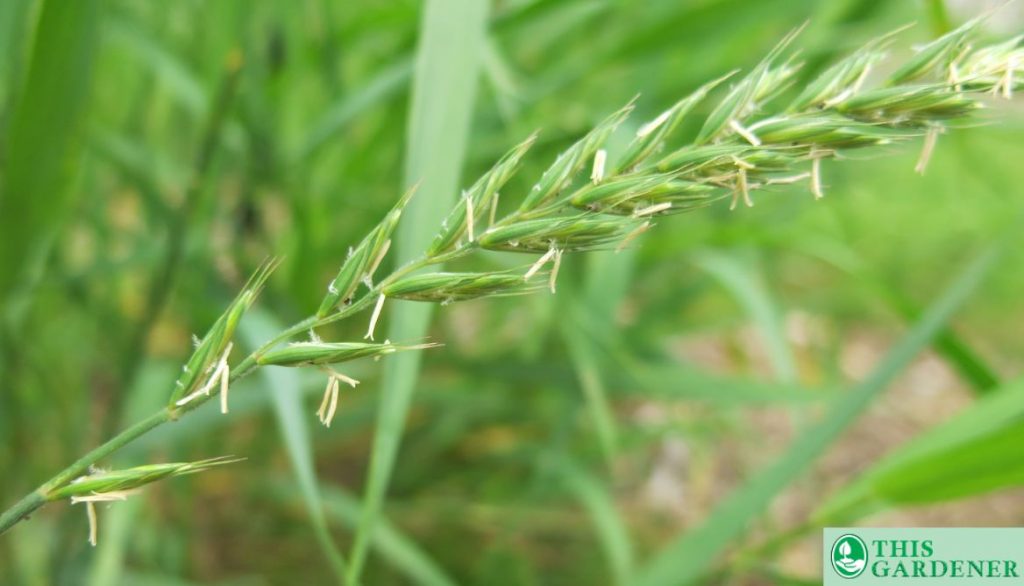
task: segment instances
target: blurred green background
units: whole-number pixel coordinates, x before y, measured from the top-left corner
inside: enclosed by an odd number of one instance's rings
[[[366,584],[819,584],[821,525],[1019,525],[1024,523],[1023,386],[1016,381],[1024,351],[1020,223],[1024,109],[1001,101],[943,137],[926,176],[913,173],[917,145],[903,145],[825,165],[826,198],[816,203],[803,185],[755,195],[757,206],[729,213],[726,205],[661,221],[629,251],[566,257],[557,294],[478,301],[438,308],[427,335],[446,346],[426,353],[362,581]],[[539,127],[541,139],[503,195],[509,209],[563,147],[639,93],[629,132],[705,81],[755,62],[792,28],[810,23],[798,40],[805,79],[871,37],[915,21],[894,47],[893,59],[986,9],[984,2],[849,0],[512,0],[301,2],[90,0],[4,0],[0,5],[0,293],[3,327],[0,375],[0,499],[5,507],[88,449],[163,404],[194,333],[204,333],[258,263],[271,254],[285,259],[238,335],[248,349],[314,310],[348,249],[378,222],[420,169],[449,169],[465,187],[511,146]],[[269,370],[237,384],[228,418],[211,404],[125,448],[109,464],[119,466],[236,454],[248,460],[230,467],[155,484],[130,501],[100,508],[100,546],[89,548],[84,511],[55,503],[0,538],[0,580],[5,584],[319,584],[337,581],[339,554],[349,560],[381,411],[381,372],[391,358],[346,369],[364,383],[344,396],[337,421],[327,430],[313,419],[324,380],[314,372]],[[456,194],[427,192],[399,234],[431,233]],[[1021,5],[1005,7],[987,33],[998,39],[1024,29]],[[331,340],[361,339],[365,315],[320,333]],[[484,255],[478,266],[510,266],[522,260]],[[381,327],[400,332],[403,313],[385,313]],[[994,245],[1003,254],[985,266]]]

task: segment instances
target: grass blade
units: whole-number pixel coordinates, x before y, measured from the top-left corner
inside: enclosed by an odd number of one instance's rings
[[[132,538],[133,528],[137,527],[137,516],[144,503],[144,499],[130,499],[111,508],[103,514],[101,538],[98,543],[85,583],[91,586],[101,586],[120,583],[123,579],[126,551]],[[134,421],[160,407],[165,400],[160,394],[152,393],[152,388],[166,388],[177,376],[177,365],[149,361],[140,368],[128,394],[128,401],[121,418],[126,424]],[[113,461],[116,467],[128,466],[132,461],[128,454],[121,453]]]
[[[313,460],[312,443],[307,422],[311,416],[304,407],[301,394],[297,392],[300,385],[298,374],[293,368],[266,368],[259,371],[259,377],[272,401],[295,477],[304,501],[315,537],[339,582],[343,579],[345,570],[343,557],[330,535],[325,517]],[[283,326],[270,315],[259,310],[253,310],[248,319],[242,322],[239,329],[242,338],[252,347],[257,347],[264,341],[271,338]]]
[[[328,109],[309,130],[293,158],[297,161],[304,161],[315,154],[339,134],[349,123],[366,110],[379,104],[404,89],[412,71],[412,65],[408,60],[403,59],[380,72],[362,87],[351,93],[345,95]]]
[[[372,541],[373,547],[385,560],[415,583],[425,586],[453,586],[457,583],[423,550],[413,540],[383,518],[379,523]],[[362,505],[354,495],[337,487],[322,485],[320,491],[322,496],[325,514],[330,522],[339,524],[353,530],[358,526]],[[276,492],[288,499],[291,486],[283,485]]]
[[[4,122],[3,115],[9,105],[8,100],[11,96],[16,95],[20,86],[26,35],[31,32],[28,22],[28,16],[32,4],[31,0],[8,0],[0,4],[0,63],[0,132]]]
[[[602,483],[588,474],[576,464],[566,460],[555,462],[555,470],[569,489],[579,500],[594,524],[604,555],[607,560],[614,584],[621,586],[631,584],[634,560],[632,541],[625,524],[617,511],[613,497]]]
[[[964,381],[968,383],[977,394],[986,394],[995,390],[1000,383],[998,373],[951,327],[945,327],[936,337],[933,345],[937,353],[943,357],[955,370]],[[888,303],[910,323],[920,317],[920,311],[911,300],[895,290],[890,290],[891,295],[886,297]],[[880,282],[879,287],[885,287],[884,283]]]
[[[916,321],[920,318],[921,311],[914,300],[892,286],[890,282],[854,250],[840,245],[813,242],[813,246],[803,247],[804,251],[846,272],[865,286],[874,296],[882,301],[909,323]],[[988,393],[1000,384],[1000,377],[996,370],[950,326],[946,326],[936,336],[933,343],[934,350],[948,362],[960,376],[978,394]]]
[[[100,0],[83,0],[70,3],[47,1],[42,6],[23,94],[16,100],[4,149],[6,153],[0,196],[0,231],[4,236],[4,245],[0,250],[0,300],[7,298],[15,287],[31,287],[41,271],[44,259],[60,225],[69,212],[72,193],[71,185],[78,171],[83,145],[84,124],[91,88],[93,63],[99,28]]]
[[[579,385],[583,392],[608,470],[611,471],[617,450],[618,440],[618,432],[613,411],[609,400],[606,386],[604,382],[597,353],[591,341],[578,327],[574,327],[572,322],[564,322],[562,329],[563,340],[567,348],[579,381]]]
[[[192,70],[175,54],[168,48],[164,46],[152,31],[147,31],[141,23],[131,22],[122,17],[116,17],[105,20],[105,30],[111,44],[139,61],[141,66],[165,84],[170,92],[192,116],[201,117],[205,115],[210,105],[210,99],[203,85]]]
[[[488,15],[488,3],[475,0],[429,0],[424,6],[414,74],[405,166],[405,183],[409,186],[419,183],[418,195],[410,202],[406,217],[416,220],[402,222],[398,229],[396,262],[403,263],[415,258],[430,242],[457,193],[459,175],[465,156]],[[421,353],[414,352],[395,355],[384,367],[380,406],[361,520],[352,550],[347,582],[350,586],[358,584],[368,549],[390,480],[419,368]],[[433,308],[430,304],[395,303],[388,338],[395,340],[417,340],[425,334]]]
[[[774,497],[803,472],[848,427],[935,336],[994,265],[1000,247],[992,246],[966,267],[948,289],[932,304],[908,333],[886,355],[869,377],[836,400],[823,419],[800,434],[783,456],[730,495],[714,509],[702,526],[677,538],[660,552],[644,568],[638,583],[642,586],[678,585],[692,582],[708,570],[725,547],[742,534],[752,520],[762,513]]]
[[[983,492],[1018,483],[1024,473],[1019,456],[1019,438],[1024,429],[1020,421],[1024,413],[1024,380],[1019,379],[994,391],[952,419],[930,430],[901,446],[859,476],[856,480],[825,503],[814,516],[816,520],[845,522],[885,507],[939,501]]]
[[[785,337],[782,314],[772,298],[759,272],[736,257],[718,252],[707,251],[696,255],[696,263],[719,281],[742,306],[759,329],[773,369],[778,380],[785,383],[794,383],[797,379],[796,363]]]

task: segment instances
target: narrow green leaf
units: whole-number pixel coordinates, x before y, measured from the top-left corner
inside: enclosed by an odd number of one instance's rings
[[[416,544],[414,540],[383,518],[379,523],[373,537],[372,546],[387,562],[414,582],[426,586],[452,586],[456,583],[430,555]],[[362,505],[355,496],[337,487],[322,486],[321,490],[324,502],[324,509],[330,521],[339,523],[351,530],[358,527]]]
[[[870,265],[854,250],[840,245],[830,244],[829,247],[811,246],[804,248],[806,252],[850,274],[910,323],[920,318],[921,311],[914,301],[901,292],[893,288],[889,280],[878,274],[874,266]],[[1000,379],[998,372],[949,325],[940,331],[933,343],[935,349],[978,394],[987,393],[999,385]]]
[[[16,96],[21,84],[24,56],[27,49],[25,39],[30,38],[32,30],[28,18],[33,3],[32,0],[8,0],[0,3],[0,115],[6,112],[11,97]],[[0,116],[0,123],[4,122]],[[0,127],[0,133],[4,128]]]
[[[921,350],[927,346],[993,266],[1000,248],[992,246],[966,267],[952,284],[928,309],[908,333],[889,351],[876,369],[863,381],[838,398],[822,419],[801,433],[781,457],[726,498],[712,511],[703,525],[677,538],[659,552],[643,569],[637,584],[644,586],[677,585],[691,583],[710,569],[726,546],[742,535],[752,521],[764,511],[773,498],[807,469],[905,368]]]
[[[0,301],[4,301],[15,287],[30,288],[38,277],[48,250],[63,220],[68,216],[73,199],[72,182],[78,174],[85,127],[84,122],[91,91],[93,65],[100,18],[100,0],[82,0],[69,3],[51,0],[43,2],[23,93],[16,101],[5,141],[6,156],[0,188],[0,233],[4,236],[0,250]]]
[[[305,409],[299,389],[299,377],[295,370],[284,368],[261,368],[258,375],[266,394],[270,396],[277,416],[281,435],[308,513],[313,534],[339,582],[344,578],[345,566],[344,559],[329,532],[318,487],[318,482],[313,459],[312,441],[307,422],[312,419],[313,411]],[[238,330],[248,346],[257,347],[283,329],[284,325],[263,310],[254,310]]]
[[[138,529],[137,515],[145,503],[144,499],[132,498],[107,509],[100,520],[100,538],[85,581],[90,586],[103,586],[120,583],[125,569],[125,557],[134,532]],[[139,370],[129,393],[129,398],[121,417],[122,425],[128,425],[159,408],[163,402],[163,397],[158,393],[151,392],[155,388],[165,388],[175,377],[178,370],[177,364],[147,361]],[[115,466],[127,466],[134,461],[148,461],[150,449],[137,456],[120,452],[114,459]],[[164,449],[171,447],[166,444],[160,447]]]
[[[418,256],[429,244],[458,191],[458,180],[465,156],[485,37],[489,3],[476,0],[428,0],[424,5],[414,74],[405,166],[405,182],[408,187],[419,182],[418,196],[409,203],[407,216],[416,220],[401,223],[396,238],[396,263],[405,263]],[[350,569],[346,577],[348,586],[357,586],[389,485],[421,361],[420,352],[398,353],[384,368],[380,405],[361,519],[352,549]],[[428,304],[395,303],[392,309],[388,338],[395,340],[421,339],[427,330],[433,305]]]
[[[785,336],[782,311],[775,304],[759,272],[748,264],[733,256],[717,252],[707,251],[696,255],[695,262],[719,281],[741,305],[758,328],[777,379],[785,383],[795,383],[797,379],[796,363]]]
[[[985,361],[950,325],[944,329],[935,337],[934,348],[978,394],[984,394],[994,391],[999,384],[999,376],[994,368]],[[921,313],[912,300],[894,290],[890,290],[890,294],[885,297],[889,304],[909,322],[918,319]],[[884,280],[879,279],[879,287],[888,287]]]
[[[610,470],[617,451],[618,432],[606,385],[600,367],[600,361],[588,336],[576,326],[574,321],[565,320],[562,325],[562,337],[567,348],[579,381],[607,465]]]
[[[631,584],[634,560],[633,545],[626,525],[616,509],[615,500],[604,485],[576,464],[565,460],[555,461],[555,470],[569,489],[581,503],[595,527],[603,553],[609,566],[613,584],[624,586]]]
[[[353,120],[360,114],[389,98],[400,93],[406,86],[413,68],[411,62],[407,58],[398,61],[379,72],[360,88],[344,94],[322,114],[306,133],[292,159],[298,162],[307,160],[338,135]]]
[[[201,82],[177,54],[161,43],[158,37],[148,30],[140,23],[127,21],[119,16],[105,20],[104,32],[108,42],[122,50],[124,54],[133,57],[139,61],[144,70],[153,74],[164,83],[172,95],[194,116],[201,117],[206,114],[210,106],[210,99]]]
[[[891,504],[916,504],[938,502],[985,493],[996,489],[1020,485],[1024,480],[1024,468],[1020,456],[1020,447],[1024,441],[1024,425],[1018,424],[1000,428],[974,441],[960,443],[947,449],[940,454],[906,463],[897,470],[890,470],[876,478],[875,485],[878,496],[885,502]]]
[[[1024,380],[1019,379],[994,391],[950,420],[928,431],[896,449],[859,476],[857,480],[829,499],[813,517],[824,522],[846,522],[867,513],[886,507],[944,500],[954,497],[965,496],[1019,483],[1024,475],[1024,467],[1019,456],[1020,436],[1024,429]]]

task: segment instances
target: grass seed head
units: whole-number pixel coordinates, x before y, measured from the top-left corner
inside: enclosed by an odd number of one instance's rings
[[[231,341],[235,330],[243,314],[253,303],[272,272],[279,263],[275,258],[262,264],[253,275],[225,311],[214,323],[204,337],[195,348],[190,358],[182,368],[182,373],[176,383],[169,402],[172,406],[183,397],[193,392],[207,377]]]
[[[600,249],[617,242],[635,227],[635,222],[626,218],[604,217],[585,213],[574,216],[522,221],[505,226],[495,227],[482,234],[479,239],[479,245],[485,249],[543,254],[553,247],[570,252]]]
[[[524,200],[519,209],[524,212],[531,210],[551,200],[559,194],[605,142],[615,129],[626,119],[633,108],[632,102],[608,117],[566,151],[562,153],[543,175]]]
[[[688,96],[680,100],[674,105],[656,118],[640,127],[635,137],[621,157],[618,165],[619,169],[628,170],[642,163],[663,146],[666,139],[692,110],[696,106],[706,99],[707,95],[727,79],[735,74],[734,71],[702,86]]]
[[[886,85],[894,86],[921,79],[940,71],[945,72],[950,64],[962,51],[969,37],[976,31],[983,18],[976,18],[924,46],[910,59],[890,75]]]
[[[47,496],[49,500],[60,500],[66,498],[75,498],[82,500],[103,495],[113,495],[119,500],[123,500],[121,493],[134,490],[154,482],[170,477],[200,472],[218,466],[239,462],[243,458],[227,457],[220,457],[193,462],[166,463],[145,465],[131,468],[107,471],[100,471],[80,477],[62,487],[50,492]]]
[[[512,295],[526,293],[536,289],[529,283],[525,282],[520,273],[504,272],[480,273],[466,273],[440,272],[403,278],[385,287],[383,292],[387,296],[405,300],[444,303],[473,299],[483,297]]]
[[[366,357],[378,357],[401,351],[423,349],[437,346],[434,344],[408,345],[399,345],[388,342],[380,343],[342,342],[335,343],[318,342],[298,342],[268,352],[260,357],[257,361],[259,365],[268,365],[294,367],[313,365],[321,365],[336,364]]]
[[[315,316],[321,318],[327,315],[341,303],[350,299],[362,281],[368,281],[388,250],[392,235],[397,226],[403,211],[415,192],[416,185],[408,190],[376,227],[365,237],[346,259],[335,278],[328,287],[328,293],[323,300]]]

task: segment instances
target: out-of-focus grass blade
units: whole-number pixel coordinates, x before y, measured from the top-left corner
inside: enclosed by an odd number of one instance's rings
[[[32,4],[32,0],[7,0],[0,3],[0,131],[3,130],[5,108],[8,104],[8,98],[17,93],[20,82],[25,47],[26,37],[31,31],[28,21],[29,10]]]
[[[489,84],[494,94],[496,105],[499,113],[506,122],[511,122],[519,112],[519,104],[522,97],[521,83],[512,65],[495,38],[491,36],[487,41],[483,57],[484,69]]]
[[[198,582],[171,575],[154,572],[126,572],[122,581],[115,583],[121,586],[136,586],[143,584],[151,586],[264,586],[268,583],[262,577],[244,577],[240,578]]]
[[[1024,482],[1024,463],[1019,456],[1024,434],[1024,380],[1017,380],[998,389],[949,421],[929,430],[900,447],[859,476],[857,480],[830,499],[813,517],[824,522],[844,522],[885,507],[940,501],[979,493]]]
[[[72,193],[71,185],[78,172],[84,131],[84,121],[89,101],[94,57],[98,34],[101,2],[97,0],[82,0],[69,3],[51,0],[43,2],[23,92],[16,100],[5,140],[5,159],[0,190],[0,232],[3,236],[0,254],[0,306],[15,287],[31,287],[42,270],[43,261],[61,223],[69,213]]]
[[[85,583],[91,586],[104,586],[120,583],[124,575],[126,551],[133,535],[138,529],[139,520],[138,515],[140,509],[145,503],[144,499],[134,498],[107,508],[102,514],[102,533],[98,542],[89,572]]]
[[[404,89],[414,66],[410,59],[403,59],[380,72],[362,87],[349,94],[343,96],[331,106],[316,122],[307,133],[293,158],[297,161],[304,161],[314,154],[342,131],[348,123],[365,110],[382,102]]]
[[[133,56],[140,61],[147,71],[155,75],[190,113],[196,116],[204,116],[209,107],[209,98],[202,84],[196,76],[178,56],[159,43],[159,41],[140,24],[128,22],[119,17],[105,19],[104,31],[113,45],[124,50],[125,54]]]
[[[607,465],[610,471],[617,451],[618,433],[613,412],[608,398],[598,355],[588,335],[577,326],[575,320],[563,320],[561,328],[564,342],[568,350],[589,410],[601,447]]]
[[[967,298],[993,265],[1000,247],[992,246],[966,267],[952,284],[928,309],[908,333],[889,351],[876,369],[863,381],[835,400],[823,419],[800,434],[780,459],[735,491],[713,510],[703,525],[675,539],[643,567],[638,584],[642,586],[676,585],[689,583],[708,571],[724,548],[743,533],[754,519],[764,511],[774,497],[801,474],[850,425],[933,338]]]
[[[415,583],[425,586],[452,586],[457,583],[424,551],[413,540],[383,518],[379,522],[372,540],[372,546],[385,560]],[[320,490],[323,501],[324,511],[329,521],[340,524],[350,529],[355,529],[359,524],[361,504],[355,496],[344,490],[333,486],[321,485]],[[280,483],[271,487],[275,496],[286,500],[294,498],[294,489],[290,483]]]
[[[880,299],[909,322],[914,322],[920,317],[921,311],[911,299],[895,289],[880,275],[855,251],[835,242],[826,242],[814,241],[803,248],[806,252],[845,271],[856,278]],[[977,393],[982,394],[989,392],[999,385],[1000,379],[996,370],[991,366],[950,326],[946,326],[935,337],[933,347]]]
[[[621,374],[616,380],[624,386],[635,385],[642,396],[672,399],[696,400],[723,405],[793,404],[814,402],[835,397],[832,389],[809,389],[796,387],[787,383],[764,382],[740,377],[714,374],[668,361],[628,359],[622,362]]]
[[[954,28],[945,0],[926,0],[926,9],[932,30],[936,37],[943,35],[949,32]]]
[[[833,396],[831,389],[805,389],[792,383],[778,382],[764,382],[740,377],[714,374],[695,367],[684,365],[667,357],[651,356],[635,356],[628,343],[605,329],[603,324],[590,312],[578,312],[576,316],[580,322],[580,328],[586,332],[590,339],[598,344],[603,359],[612,363],[610,384],[619,385],[623,391],[638,392],[648,397],[673,398],[707,401],[723,404],[750,403],[802,403],[819,400]]]
[[[419,255],[430,242],[454,201],[465,155],[485,38],[489,3],[476,0],[429,0],[424,5],[414,73],[405,165],[405,186],[420,184],[417,194],[412,200],[398,229],[396,263],[404,263]],[[397,353],[385,366],[382,381],[381,399],[361,520],[353,546],[347,584],[357,585],[394,465],[419,369],[421,352]],[[393,340],[418,340],[426,333],[432,309],[431,304],[393,303],[388,337]]]
[[[445,573],[439,565],[410,538],[388,523],[383,519],[378,525],[373,536],[373,545],[386,560],[416,583],[426,586],[453,586],[456,582]],[[325,509],[330,517],[341,522],[350,529],[354,529],[358,526],[361,510],[361,504],[357,498],[336,488],[330,489],[324,488]]]
[[[796,364],[785,336],[783,325],[783,317],[768,291],[759,272],[734,256],[714,251],[706,251],[695,255],[694,262],[716,278],[741,305],[758,327],[776,377],[781,382],[792,383],[797,381]]]
[[[55,520],[41,516],[30,523],[25,523],[20,538],[9,540],[5,559],[10,561],[4,568],[4,579],[28,586],[46,586],[56,582],[59,568],[53,567],[54,549],[50,544],[54,544],[64,535]]]
[[[617,453],[619,432],[610,400],[596,340],[620,340],[615,321],[616,310],[626,295],[632,279],[636,248],[629,248],[621,251],[596,251],[586,256],[586,271],[581,294],[573,290],[575,283],[565,278],[564,292],[555,301],[563,306],[562,314],[567,318],[560,321],[563,340],[567,348],[595,428],[609,473]],[[628,143],[624,132],[618,132],[609,137],[607,142],[610,164],[615,165]]]
[[[307,424],[313,414],[304,410],[301,396],[297,391],[300,385],[295,369],[270,367],[260,369],[259,374],[267,393],[271,397],[296,480],[305,503],[314,534],[339,581],[343,580],[345,569],[343,557],[330,535],[324,513],[314,465],[310,434]],[[249,347],[256,347],[282,330],[284,326],[266,312],[255,309],[240,323],[239,332]]]
[[[617,511],[614,499],[603,484],[588,474],[576,464],[565,460],[554,461],[555,470],[569,489],[580,501],[594,525],[610,569],[614,584],[621,586],[631,584],[634,560],[632,541],[628,531]]]
[[[102,532],[85,583],[92,586],[103,586],[120,583],[123,578],[126,552],[134,531],[138,529],[137,514],[145,499],[133,498],[105,509],[102,520]],[[177,366],[168,363],[146,362],[139,371],[127,396],[128,400],[121,417],[122,426],[126,426],[159,409],[165,402],[165,397],[160,393],[154,393],[154,389],[168,388],[177,377]],[[118,467],[138,461],[121,452],[113,460]]]
[[[999,429],[978,439],[953,446],[940,453],[903,464],[900,468],[878,475],[875,481],[876,493],[887,503],[911,504],[936,502],[988,492],[1000,488],[1020,485],[1024,480],[1024,465],[1022,465],[1020,448],[1024,443],[1024,425],[1017,424]]]
[[[154,218],[162,221],[172,212],[162,195],[169,190],[171,185],[183,183],[188,175],[183,168],[178,168],[170,161],[153,152],[140,142],[112,131],[95,128],[90,133],[90,143],[91,151],[110,164],[121,173],[131,182],[137,186],[148,213]]]
[[[946,327],[937,335],[933,344],[937,352],[958,372],[962,379],[966,382],[979,394],[986,394],[996,389],[1000,382],[999,378],[994,369],[960,337],[952,327]],[[920,316],[920,311],[912,301],[894,290],[890,290],[890,295],[886,297],[890,305],[908,322],[916,321]]]

